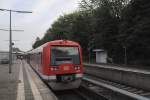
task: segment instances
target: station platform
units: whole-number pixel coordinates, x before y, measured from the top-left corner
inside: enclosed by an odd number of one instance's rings
[[[53,93],[43,82],[39,77],[33,70],[26,62],[27,61],[21,60],[17,60],[12,66],[12,72],[13,73],[9,74],[9,66],[6,64],[1,64],[0,67],[0,100],[58,100],[56,96]]]

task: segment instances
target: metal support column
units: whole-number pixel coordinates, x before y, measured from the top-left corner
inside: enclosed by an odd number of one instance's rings
[[[10,30],[9,43],[9,73],[13,72],[12,71],[11,69],[13,68],[11,68],[12,62],[12,37],[11,24],[11,9],[10,12]]]

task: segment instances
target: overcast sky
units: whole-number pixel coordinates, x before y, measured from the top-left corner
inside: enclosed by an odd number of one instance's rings
[[[0,9],[9,9],[22,10],[33,11],[33,13],[32,14],[28,14],[12,13],[12,29],[16,30],[24,30],[24,32],[12,32],[13,34],[13,40],[18,40],[13,42],[15,42],[15,47],[19,47],[22,50],[26,51],[31,49],[34,42],[37,36],[41,38],[42,36],[43,38],[44,34],[46,31],[57,18],[61,15],[68,13],[70,13],[76,10],[78,6],[78,4],[80,0],[0,0]],[[0,51],[3,50],[8,50],[9,40],[8,42],[9,36],[9,32],[0,30]],[[7,12],[0,11],[0,29],[9,29],[9,13]]]

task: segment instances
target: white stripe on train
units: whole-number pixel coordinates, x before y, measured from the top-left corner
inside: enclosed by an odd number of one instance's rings
[[[41,73],[39,73],[41,78],[45,80],[56,80],[56,75],[50,76],[44,75]],[[83,74],[76,74],[76,78],[82,78]]]

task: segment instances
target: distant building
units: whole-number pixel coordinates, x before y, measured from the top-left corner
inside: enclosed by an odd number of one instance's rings
[[[4,59],[10,60],[9,59],[9,52],[7,51],[0,51],[0,62]],[[12,56],[12,60],[16,60],[16,53],[13,53]]]
[[[96,53],[96,63],[107,63],[107,51],[106,51],[103,49],[95,49],[92,51]]]
[[[0,60],[3,59],[9,59],[9,52],[7,51],[0,51]]]

